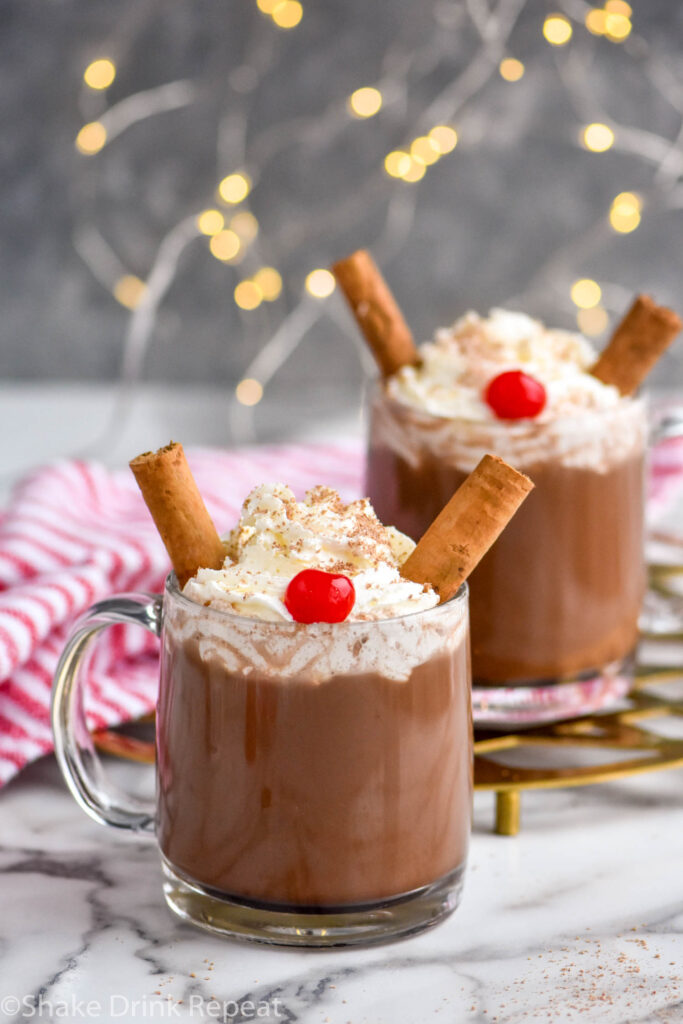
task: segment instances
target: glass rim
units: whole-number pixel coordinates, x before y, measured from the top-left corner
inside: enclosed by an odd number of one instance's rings
[[[203,605],[186,596],[180,589],[175,572],[171,571],[166,577],[164,584],[164,594],[196,614],[201,611],[208,616],[244,624],[253,624],[261,628],[286,629],[313,627],[332,627],[336,630],[365,630],[377,626],[383,626],[408,620],[414,620],[421,616],[436,617],[447,614],[463,604],[468,607],[468,584],[465,580],[454,595],[446,601],[431,607],[416,610],[402,615],[376,619],[343,621],[338,623],[300,623],[293,620],[271,620],[240,614],[230,609]]]
[[[559,415],[550,420],[537,420],[530,418],[515,421],[495,420],[476,420],[461,416],[434,413],[396,397],[387,393],[384,379],[379,378],[370,378],[366,386],[370,399],[379,397],[388,404],[415,414],[423,419],[436,422],[458,424],[471,429],[485,430],[490,433],[521,434],[530,430],[549,429],[559,423],[566,424],[580,424],[630,409],[646,410],[648,402],[648,392],[642,392],[632,396],[621,396],[617,405],[606,408],[585,408],[575,413]]]

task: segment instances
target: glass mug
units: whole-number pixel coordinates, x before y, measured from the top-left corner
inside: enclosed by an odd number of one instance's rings
[[[163,595],[127,594],[97,603],[74,628],[55,674],[52,716],[57,760],[73,796],[100,823],[156,835],[160,849],[166,901],[179,916],[215,933],[272,943],[305,946],[336,946],[376,942],[425,929],[453,911],[459,902],[471,823],[472,759],[468,600],[465,584],[451,600],[432,609],[382,621],[304,624],[255,620],[193,602],[181,593],[171,573]],[[115,623],[137,623],[161,637],[160,683],[156,723],[156,803],[150,805],[117,792],[104,776],[84,715],[83,696],[87,650],[98,631]]]
[[[394,400],[378,385],[371,394],[366,491],[381,520],[418,539],[485,451],[493,452],[530,476],[536,488],[470,577],[474,723],[497,726],[531,723],[595,711],[625,695],[633,683],[639,620],[646,588],[644,553],[644,479],[648,437],[647,410],[641,398],[608,410],[594,410],[549,422],[483,423],[431,415]],[[681,422],[669,420],[659,427],[655,441],[683,433]]]

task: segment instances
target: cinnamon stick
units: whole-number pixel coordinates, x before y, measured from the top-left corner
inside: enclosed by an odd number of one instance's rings
[[[658,306],[648,295],[638,295],[628,312],[617,327],[608,344],[590,373],[604,383],[616,386],[622,395],[631,395],[636,391],[661,355],[668,347],[681,329],[681,320],[675,312],[663,306]]]
[[[403,366],[417,363],[418,355],[412,334],[391,291],[369,252],[365,250],[358,250],[346,258],[334,264],[332,270],[383,376],[390,376]]]
[[[201,568],[219,569],[223,564],[226,552],[204,503],[188,464],[181,444],[172,442],[158,451],[144,453],[133,459],[129,464],[169,555],[181,588]]]
[[[453,596],[500,534],[534,486],[530,479],[510,466],[497,456],[485,455],[454,494],[448,503],[427,530],[400,570],[405,578],[421,583],[429,583],[437,590],[441,604]]]

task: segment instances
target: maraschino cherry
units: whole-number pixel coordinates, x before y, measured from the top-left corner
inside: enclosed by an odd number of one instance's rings
[[[499,419],[510,420],[535,417],[542,411],[546,404],[547,397],[544,385],[533,377],[518,370],[502,372],[490,381],[485,391],[484,399]]]
[[[325,622],[330,623],[343,622],[347,617],[355,604],[355,590],[352,582],[347,576],[315,569],[304,569],[291,579],[287,587],[284,603],[294,620],[301,623]]]

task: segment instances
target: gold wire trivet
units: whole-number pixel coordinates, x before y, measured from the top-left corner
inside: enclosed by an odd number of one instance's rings
[[[553,723],[475,740],[475,762],[474,777],[476,790],[493,790],[496,794],[495,831],[502,835],[516,835],[520,828],[521,793],[527,790],[574,787],[595,784],[646,772],[683,766],[683,740],[660,735],[643,727],[638,723],[683,716],[683,700],[669,700],[644,691],[644,687],[680,680],[683,676],[683,668],[643,668],[638,670],[634,686],[628,696],[629,707],[619,711],[582,716]],[[489,757],[512,751],[548,751],[559,753],[563,747],[617,752],[635,755],[628,759],[610,760],[596,766],[578,764],[562,767],[522,767]]]

